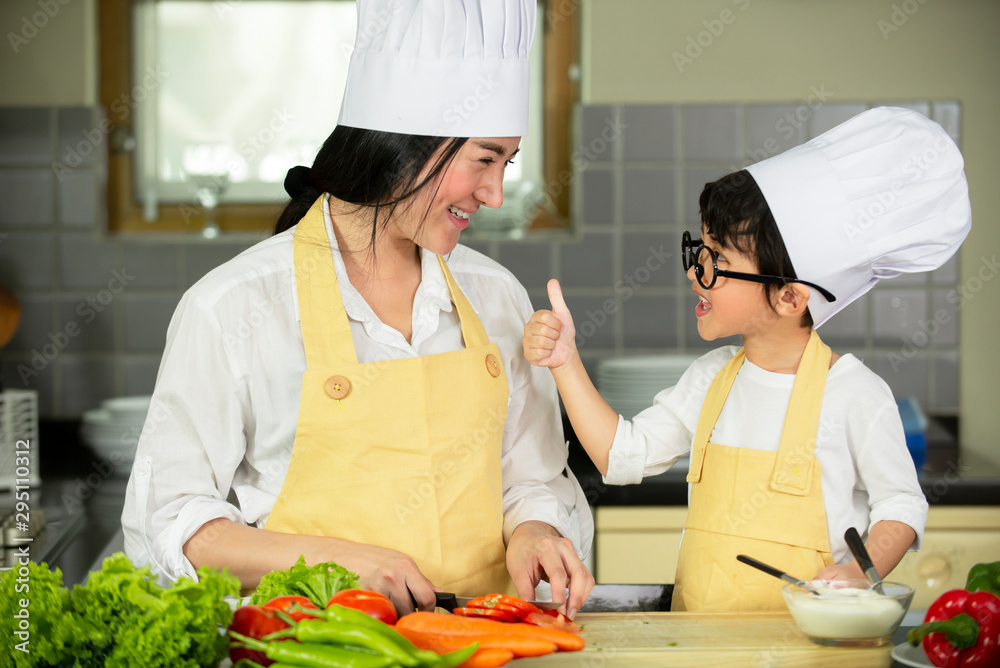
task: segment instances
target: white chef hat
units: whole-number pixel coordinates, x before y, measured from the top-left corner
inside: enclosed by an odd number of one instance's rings
[[[537,0],[358,0],[358,28],[338,123],[346,126],[407,134],[453,137],[503,137],[526,136],[528,128],[529,54],[535,27]]]
[[[815,328],[872,288],[880,279],[936,269],[950,259],[971,229],[971,212],[961,152],[941,126],[916,112],[901,108],[879,107],[860,114],[816,138],[782,154],[746,167],[761,189],[776,222],[798,278],[815,283],[834,294],[836,301],[828,302],[813,288],[808,304]]]

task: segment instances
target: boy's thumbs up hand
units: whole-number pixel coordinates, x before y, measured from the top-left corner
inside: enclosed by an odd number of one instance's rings
[[[525,358],[531,363],[537,366],[555,368],[563,366],[577,353],[575,341],[575,329],[571,315],[565,303],[559,282],[553,278],[547,284],[549,299],[552,307],[551,311],[541,310],[534,313],[524,327],[523,348]]]
[[[555,279],[551,279],[547,284],[547,289],[550,303],[552,307],[552,313],[564,323],[568,323],[572,328],[572,318],[564,299],[559,281]]]

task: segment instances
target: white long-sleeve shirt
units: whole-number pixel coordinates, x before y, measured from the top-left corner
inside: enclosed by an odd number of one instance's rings
[[[850,354],[841,356],[829,370],[821,408],[815,455],[820,462],[823,497],[832,554],[836,564],[848,563],[853,558],[843,536],[848,526],[854,526],[864,536],[871,525],[882,520],[900,521],[912,527],[918,536],[910,550],[917,550],[922,540],[928,505],[920,487],[895,401],[887,384]],[[609,459],[607,484],[635,484],[644,477],[661,473],[690,453],[701,410],[710,384],[718,372],[739,350],[729,345],[710,352],[691,365],[675,386],[657,394],[651,407],[636,415],[630,423],[620,417]],[[746,360],[740,369],[709,440],[727,446],[777,451],[795,375],[768,372]]]
[[[290,459],[298,417],[302,377],[306,364],[299,320],[293,261],[293,229],[259,243],[205,276],[184,295],[171,321],[149,413],[139,442],[122,516],[126,553],[138,564],[152,563],[155,570],[172,578],[195,573],[182,552],[183,545],[204,523],[220,517],[262,528],[280,490]],[[526,292],[509,271],[477,252],[460,245],[446,258],[453,276],[476,311],[491,341],[498,345],[509,383],[508,416],[504,429],[501,455],[505,543],[518,523],[535,519],[549,524],[572,541],[581,559],[590,552],[594,523],[583,491],[567,465],[567,452],[554,382],[549,371],[531,366],[521,354],[522,327],[534,311]],[[326,229],[359,363],[364,363],[449,352],[463,348],[460,323],[435,255],[422,250],[422,280],[414,299],[411,342],[382,322],[350,283],[326,212]]]

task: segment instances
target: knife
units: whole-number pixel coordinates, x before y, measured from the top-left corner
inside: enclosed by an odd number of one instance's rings
[[[444,592],[436,592],[436,606],[452,612],[456,607],[466,607],[468,603],[474,600],[474,597],[458,597],[454,593]],[[541,601],[533,600],[528,602],[543,610],[556,610],[565,604],[548,601]]]

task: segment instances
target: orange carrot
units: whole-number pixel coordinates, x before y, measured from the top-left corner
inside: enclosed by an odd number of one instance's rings
[[[397,627],[396,630],[418,648],[430,650],[442,654],[461,649],[474,642],[480,642],[480,649],[502,649],[510,651],[517,658],[543,655],[555,652],[558,647],[550,641],[524,636],[509,635],[505,636],[493,635],[452,635],[415,631],[411,629]]]
[[[514,659],[514,654],[507,650],[492,648],[481,649],[474,653],[466,662],[460,664],[459,668],[497,668],[506,664]]]
[[[396,625],[397,630],[402,629],[414,630],[426,633],[460,636],[509,636],[526,637],[544,640],[554,643],[560,651],[575,651],[584,649],[585,641],[581,636],[568,632],[521,623],[498,622],[491,620],[470,618],[430,612],[415,612],[400,618]]]

